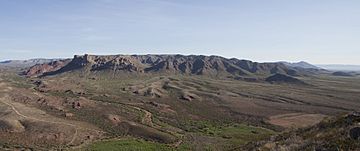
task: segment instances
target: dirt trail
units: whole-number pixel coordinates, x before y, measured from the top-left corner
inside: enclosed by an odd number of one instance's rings
[[[15,114],[23,118],[32,120],[42,122],[53,124],[59,124],[68,126],[73,127],[75,131],[73,135],[71,140],[65,146],[69,146],[73,145],[77,138],[80,129],[86,130],[90,130],[95,131],[99,133],[103,133],[105,132],[99,130],[93,129],[89,129],[81,127],[77,125],[65,122],[57,121],[49,121],[47,118],[46,120],[34,117],[21,111],[21,108],[17,105],[21,105],[14,102],[14,103],[9,100],[10,96],[5,92],[10,92],[13,88],[9,86],[0,79],[0,92],[4,92],[6,93],[1,96],[0,97],[0,103],[6,104],[8,106],[13,110]],[[156,127],[158,128],[161,127],[153,123],[153,114],[150,112],[146,110],[139,107],[137,107],[132,104],[125,104],[131,106],[132,108],[144,113],[143,117],[141,119],[141,123],[145,125],[147,125],[151,127]],[[175,147],[179,146],[182,142],[181,138],[177,141],[170,145],[174,147]],[[86,142],[76,146],[70,147],[73,149],[78,149],[82,147],[88,143]],[[34,94],[40,97],[43,97],[43,95],[38,93],[34,92]]]
[[[139,110],[143,112],[144,112],[144,116],[141,121],[142,124],[148,125],[152,127],[153,126],[154,126],[152,119],[152,113],[146,110],[136,107],[134,107],[134,108]]]
[[[154,124],[152,120],[152,115],[153,117],[152,113],[144,109],[134,106],[133,106],[129,104],[131,106],[135,109],[139,110],[140,111],[144,112],[144,116],[141,121],[141,123],[155,128],[157,127],[158,129],[160,126]],[[181,145],[182,141],[183,143],[182,139],[179,139],[179,140],[171,144],[170,146],[175,147],[175,148]]]
[[[151,113],[147,111],[145,111],[145,114],[142,120],[142,123],[147,124],[151,126],[153,126],[152,117],[152,113]]]
[[[0,102],[7,105],[19,116],[23,118],[32,120],[37,121],[53,124],[59,124],[68,126],[73,127],[75,131],[71,140],[71,141],[66,144],[66,145],[70,145],[73,144],[78,134],[78,129],[76,125],[68,123],[60,122],[49,121],[40,119],[33,117],[28,116],[23,114],[19,111],[18,111],[14,105],[7,101],[6,100],[10,97],[6,94],[5,94],[1,97],[0,98]],[[3,92],[7,92],[10,90],[7,88],[2,91]],[[1,86],[4,86],[4,84],[2,83],[0,83]]]
[[[180,139],[179,140],[171,145],[171,146],[176,148],[180,146],[183,141]]]
[[[152,120],[152,113],[146,110],[136,106],[134,105],[143,105],[142,103],[138,104],[134,103],[124,103],[124,105],[130,106],[132,108],[144,113],[144,117],[142,117],[141,122],[142,124],[147,125],[151,127],[154,127],[154,124]]]
[[[47,123],[54,124],[60,124],[69,126],[74,127],[75,132],[73,136],[71,141],[65,145],[72,145],[76,138],[78,133],[78,129],[76,125],[62,122],[58,122],[48,121],[32,117],[27,116],[20,113],[13,105],[9,103],[4,101],[4,98],[0,98],[0,102],[1,102],[11,107],[14,112],[18,115],[24,118],[33,120]]]

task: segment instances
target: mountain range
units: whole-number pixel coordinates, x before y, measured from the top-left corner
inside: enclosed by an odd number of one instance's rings
[[[292,67],[296,67],[308,69],[321,69],[321,67],[316,66],[304,61],[296,62],[293,63],[289,62],[282,61],[281,63],[285,64],[287,66]]]
[[[153,73],[180,74],[195,75],[222,76],[266,76],[277,73],[292,76],[296,76],[308,74],[308,73],[321,71],[321,69],[305,62],[293,63],[282,62],[266,63],[260,63],[247,60],[242,60],[234,58],[230,59],[218,56],[213,56],[191,55],[187,56],[183,55],[109,55],[105,56],[84,54],[86,55],[75,55],[73,59],[56,60],[54,61],[36,65],[30,68],[25,74],[29,76],[50,75],[67,72],[80,69],[91,72],[95,72],[110,71],[116,73],[136,73],[140,74]]]
[[[21,60],[10,60],[2,61],[0,62],[0,66],[15,67],[30,67],[38,64],[42,64],[51,62],[59,60],[62,60],[60,59],[51,59],[37,58],[37,59]]]

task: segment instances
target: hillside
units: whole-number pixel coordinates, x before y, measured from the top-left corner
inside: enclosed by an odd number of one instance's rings
[[[314,126],[286,132],[282,134],[272,138],[271,140],[254,143],[250,143],[245,150],[289,150],[293,151],[310,150],[322,151],[349,150],[360,150],[360,124],[359,126],[360,118],[360,114],[357,112],[353,112],[353,113],[342,116],[326,119]]]
[[[46,63],[38,64],[31,67],[26,71],[23,73],[28,77],[39,76],[49,72],[55,71],[60,69],[66,65],[72,60],[70,59],[67,59],[63,60],[59,60],[53,61]]]
[[[354,72],[350,72],[336,71],[337,72],[333,72],[332,75],[335,76],[341,76],[348,77],[355,76],[356,73]]]
[[[265,81],[272,83],[286,83],[295,84],[306,85],[306,83],[300,80],[290,76],[282,74],[275,74],[271,76],[270,76],[265,79]]]

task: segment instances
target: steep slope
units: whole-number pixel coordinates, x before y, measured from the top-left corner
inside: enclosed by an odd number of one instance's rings
[[[71,61],[58,70],[43,73],[46,75],[52,75],[80,69],[86,71],[92,72],[103,71],[107,71],[117,73],[136,73],[140,74],[147,73],[160,73],[177,74],[200,75],[218,76],[223,75],[246,76],[250,76],[259,75],[264,76],[277,73],[294,76],[299,75],[303,75],[305,72],[287,66],[281,63],[259,63],[246,60],[241,60],[233,58],[229,59],[218,56],[213,56],[191,55],[187,56],[181,55],[109,55],[105,56],[91,55],[84,54],[86,55],[80,56],[76,55]]]
[[[350,114],[340,117],[325,120],[314,126],[307,128],[300,129],[284,133],[277,136],[268,141],[259,142],[256,144],[254,143],[248,144],[247,148],[242,150],[278,150],[291,151],[314,150],[318,151],[353,150],[360,150],[360,129],[359,125],[360,119],[360,114],[356,112]]]

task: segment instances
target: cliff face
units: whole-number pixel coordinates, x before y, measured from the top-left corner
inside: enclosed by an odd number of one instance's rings
[[[188,56],[180,55],[109,55],[105,56],[91,55],[86,54],[81,56],[76,55],[71,61],[65,61],[53,62],[48,64],[38,65],[30,68],[28,75],[34,75],[43,74],[47,72],[56,72],[60,73],[78,69],[84,69],[88,71],[116,71],[121,72],[144,73],[153,73],[157,72],[172,73],[190,74],[197,75],[229,75],[240,76],[256,74],[265,74],[263,75],[278,73],[292,75],[296,75],[297,71],[288,67],[281,63],[259,63],[246,60],[241,60],[233,58],[229,59],[218,56],[212,56],[192,55]]]

